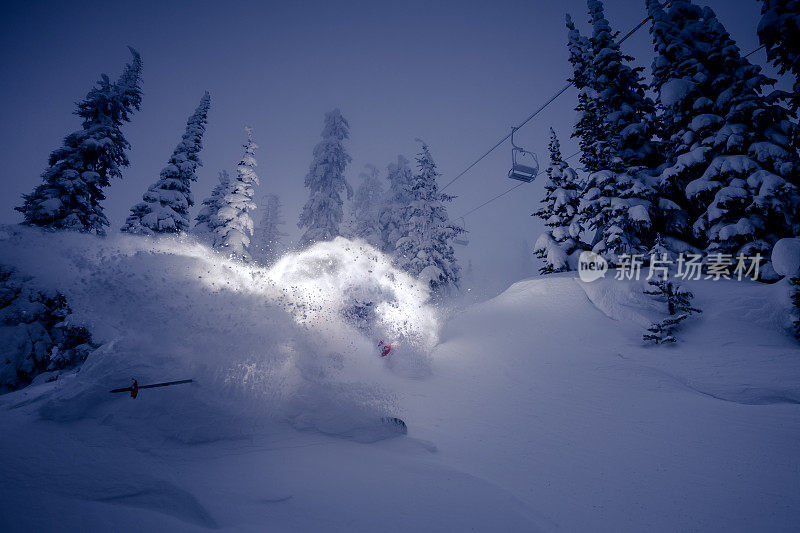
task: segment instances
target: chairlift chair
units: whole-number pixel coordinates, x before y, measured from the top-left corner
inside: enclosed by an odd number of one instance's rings
[[[465,229],[464,233],[460,233],[453,238],[453,243],[462,246],[466,246],[470,243],[466,236],[466,227],[464,217],[459,217],[461,218],[457,219],[461,221],[461,227]]]
[[[539,165],[538,160],[535,154],[522,148],[514,143],[514,133],[519,128],[512,127],[511,139],[512,149],[512,167],[508,174],[509,178],[528,183],[533,182],[539,171]]]

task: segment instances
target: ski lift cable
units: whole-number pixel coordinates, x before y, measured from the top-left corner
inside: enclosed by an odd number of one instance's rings
[[[743,58],[747,58],[759,51],[765,48],[765,45],[762,44],[762,45],[743,56]]]
[[[495,196],[476,207],[465,213],[457,219],[463,219],[476,211],[522,186],[526,184],[524,181]],[[578,151],[564,158],[563,160],[566,161],[580,154],[580,151]],[[546,171],[540,171],[536,177],[545,172]]]
[[[512,134],[508,133],[494,145],[441,188],[442,192],[465,174],[486,157],[510,138]],[[569,82],[559,90],[543,104],[526,118],[519,125],[512,127],[512,132],[523,127],[554,101],[571,87],[573,86],[573,82]],[[622,37],[617,44],[621,44],[648,22],[652,18],[648,16]]]
[[[493,197],[476,207],[463,214],[459,219],[462,219],[466,217],[525,184],[526,183],[522,182]],[[474,162],[455,178],[441,189],[443,189],[469,170],[483,158],[496,148],[512,135],[509,134],[490,150],[480,158]],[[744,55],[743,58],[747,58],[765,48],[764,44]],[[646,19],[627,34],[620,42],[631,35],[649,19]],[[524,125],[528,121],[543,108],[540,109],[523,122],[520,126]],[[576,152],[563,159],[566,161],[580,153],[581,152]],[[569,87],[569,85],[552,98],[548,103],[553,100]],[[542,174],[541,170],[536,176]]]
[[[509,132],[493,146],[482,155],[474,161],[440,189],[443,191],[460,178],[512,136]],[[517,126],[516,126],[511,130],[519,129],[525,125],[568,89],[574,85],[571,81],[563,87],[541,106]]]

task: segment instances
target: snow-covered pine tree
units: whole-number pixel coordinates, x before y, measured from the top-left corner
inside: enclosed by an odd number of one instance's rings
[[[647,255],[649,259],[654,257],[660,260],[664,259],[668,261],[674,261],[677,257],[673,250],[667,247],[661,234],[657,234],[653,245]],[[654,265],[653,261],[651,259],[651,265]]]
[[[324,127],[321,135],[323,140],[314,147],[313,160],[308,173],[305,178],[305,185],[309,190],[309,198],[301,213],[297,227],[306,229],[298,242],[302,246],[330,240],[341,234],[339,229],[343,219],[343,213],[341,193],[346,192],[348,200],[352,197],[352,190],[344,175],[345,168],[351,160],[343,145],[343,141],[349,137],[349,125],[338,108],[326,113]]]
[[[405,224],[405,213],[411,203],[413,182],[413,175],[407,159],[403,155],[398,155],[396,163],[392,163],[387,166],[387,174],[390,185],[387,200],[384,204],[380,217],[381,241],[381,249],[386,253],[395,254],[397,241],[408,233]]]
[[[656,344],[677,342],[673,334],[678,325],[694,313],[701,313],[701,310],[692,306],[693,293],[666,279],[654,279],[648,282],[651,288],[644,290],[644,293],[666,303],[668,313],[665,318],[647,328],[648,333],[643,334],[643,340],[652,342]]]
[[[624,255],[643,254],[648,250],[654,230],[652,213],[656,210],[656,191],[643,180],[641,174],[603,170],[590,174],[588,183],[581,194],[577,218],[581,228],[593,234],[592,249],[595,253],[601,254],[613,265],[619,264],[620,257]]]
[[[258,177],[255,171],[257,164],[255,157],[255,151],[258,147],[252,136],[252,128],[246,127],[248,139],[244,147],[244,154],[237,167],[237,176],[230,183],[220,201],[220,208],[212,218],[213,227],[213,247],[232,258],[248,261],[252,259],[249,251],[250,239],[253,233],[253,221],[249,213],[257,208],[254,200],[255,188],[259,183]]]
[[[172,233],[187,232],[190,227],[188,210],[194,203],[190,185],[197,179],[195,170],[202,165],[198,156],[202,148],[202,138],[205,132],[208,111],[210,106],[210,94],[205,92],[196,110],[189,118],[181,141],[175,149],[166,167],[161,171],[159,180],[151,186],[142,198],[142,202],[134,206],[121,231],[135,234],[152,235],[158,233]]]
[[[593,31],[590,41],[592,49],[591,77],[589,83],[594,90],[595,105],[602,116],[603,135],[598,140],[601,144],[597,151],[609,165],[600,168],[627,172],[631,167],[644,168],[655,166],[659,159],[658,147],[653,140],[655,122],[654,103],[645,95],[646,87],[641,77],[642,68],[628,65],[634,58],[622,53],[616,39],[617,33],[613,32],[605,15],[602,0],[587,0]]]
[[[23,214],[25,224],[54,229],[66,229],[103,235],[108,222],[101,204],[105,197],[103,189],[109,185],[111,178],[121,178],[121,168],[129,165],[126,150],[131,147],[120,130],[122,124],[129,121],[131,113],[141,107],[141,57],[133,48],[129,48],[133,57],[124,70],[117,83],[112,83],[104,73],[95,86],[79,104],[76,113],[82,120],[82,128],[66,136],[62,146],[51,153],[48,167],[42,175],[43,183],[36,187],[32,193],[23,196],[23,204],[15,209]]]
[[[572,137],[578,138],[581,151],[581,161],[586,171],[593,172],[610,167],[610,162],[605,160],[606,154],[601,150],[600,141],[604,135],[602,128],[602,116],[596,104],[596,94],[591,83],[593,79],[592,68],[592,50],[589,38],[582,35],[576,27],[570,15],[566,15],[566,24],[568,31],[568,40],[569,60],[573,68],[573,75],[570,80],[578,91],[578,102],[576,109],[578,117]]]
[[[533,214],[542,219],[549,230],[539,236],[534,247],[534,253],[545,262],[539,273],[544,274],[569,270],[568,257],[580,247],[579,242],[581,228],[576,220],[580,191],[576,172],[562,159],[559,141],[554,130],[550,127],[550,139],[549,143],[550,163],[546,171],[547,178],[544,183],[545,197],[541,202],[542,207]]]
[[[578,129],[585,160],[590,163],[589,170],[594,170],[582,192],[579,207],[578,222],[583,229],[593,232],[592,249],[615,265],[621,255],[644,253],[651,243],[661,217],[658,211],[662,204],[650,182],[649,167],[658,162],[658,148],[653,141],[653,104],[646,96],[639,69],[628,65],[632,58],[621,53],[616,37],[604,15],[603,4],[598,0],[587,0],[593,31],[589,43],[591,47],[590,63],[583,80],[589,90],[583,91],[591,108],[591,114],[598,123],[591,126],[597,130],[586,133],[586,129]],[[579,51],[584,45],[580,36],[571,38],[573,64],[578,64]],[[580,117],[590,116],[585,111]]]
[[[219,182],[212,191],[210,196],[202,202],[203,206],[195,219],[195,232],[202,236],[210,238],[213,243],[213,234],[216,227],[216,215],[222,205],[223,199],[228,190],[231,181],[228,172],[223,170],[218,173]]]
[[[668,143],[668,166],[661,175],[661,186],[675,196],[683,192],[688,206],[695,244],[712,253],[720,253],[770,256],[769,251],[777,238],[798,235],[798,175],[800,167],[796,150],[790,143],[795,131],[785,110],[763,94],[763,89],[775,81],[763,75],[760,68],[746,60],[711,8],[695,6],[690,0],[673,0],[667,10],[659,0],[648,0],[648,10],[654,21],[652,31],[656,54],[653,66],[653,87],[659,94],[661,129]],[[762,267],[762,276],[770,277],[771,265]]]
[[[649,295],[666,304],[667,315],[661,320],[650,325],[643,336],[644,340],[657,344],[677,342],[673,332],[681,323],[695,313],[701,313],[701,310],[692,306],[693,294],[676,283],[670,280],[670,268],[676,257],[675,253],[666,245],[661,235],[657,234],[653,245],[647,255],[650,260],[650,275],[653,279],[647,280],[650,288],[643,290],[644,294]]]
[[[259,205],[261,213],[260,223],[256,226],[250,248],[251,255],[264,265],[270,265],[276,261],[281,254],[283,246],[282,239],[288,235],[279,229],[285,223],[282,213],[282,204],[277,194],[266,194]]]
[[[758,34],[761,44],[766,48],[767,58],[778,70],[779,74],[791,73],[795,80],[792,93],[785,95],[795,113],[800,109],[800,0],[762,0],[762,17],[758,26]]]
[[[461,270],[456,260],[452,242],[453,238],[464,231],[460,226],[450,222],[444,202],[452,201],[453,197],[439,192],[436,179],[439,175],[427,144],[421,141],[423,150],[416,157],[418,171],[413,177],[410,200],[402,225],[405,229],[405,235],[398,239],[395,256],[399,267],[424,281],[430,288],[435,297],[443,298],[458,288]]]
[[[355,191],[351,208],[353,213],[353,237],[363,240],[375,247],[381,249],[381,232],[380,217],[386,201],[384,187],[377,168],[372,165],[365,165],[366,171],[360,174],[361,182]]]

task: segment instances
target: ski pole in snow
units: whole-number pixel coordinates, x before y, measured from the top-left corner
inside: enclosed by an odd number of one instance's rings
[[[188,379],[168,382],[164,382],[140,386],[139,387],[137,379],[133,378],[133,382],[131,386],[124,388],[120,388],[111,390],[110,393],[115,393],[130,392],[130,396],[135,399],[138,395],[138,391],[141,389],[155,388],[183,384],[192,383],[193,379]]]

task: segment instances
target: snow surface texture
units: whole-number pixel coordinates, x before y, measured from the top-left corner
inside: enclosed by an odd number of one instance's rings
[[[0,530],[243,531],[792,531],[800,519],[797,442],[800,434],[800,351],[786,330],[790,307],[785,282],[772,285],[730,281],[686,283],[704,314],[684,326],[676,346],[645,347],[642,330],[663,310],[641,291],[644,284],[606,279],[583,285],[568,272],[518,283],[496,298],[468,308],[436,327],[437,314],[424,303],[424,290],[394,270],[371,248],[341,239],[282,259],[269,271],[233,262],[191,241],[114,237],[104,240],[82,235],[43,235],[16,229],[0,238],[1,257],[42,281],[56,281],[105,348],[91,355],[80,372],[0,397]],[[411,338],[387,359],[379,358],[359,317],[367,294],[375,301],[373,328]],[[105,391],[126,384],[134,374],[142,381],[194,377],[199,383],[141,392],[137,401]],[[401,416],[410,425],[407,437],[377,441],[367,421],[386,412]]]

